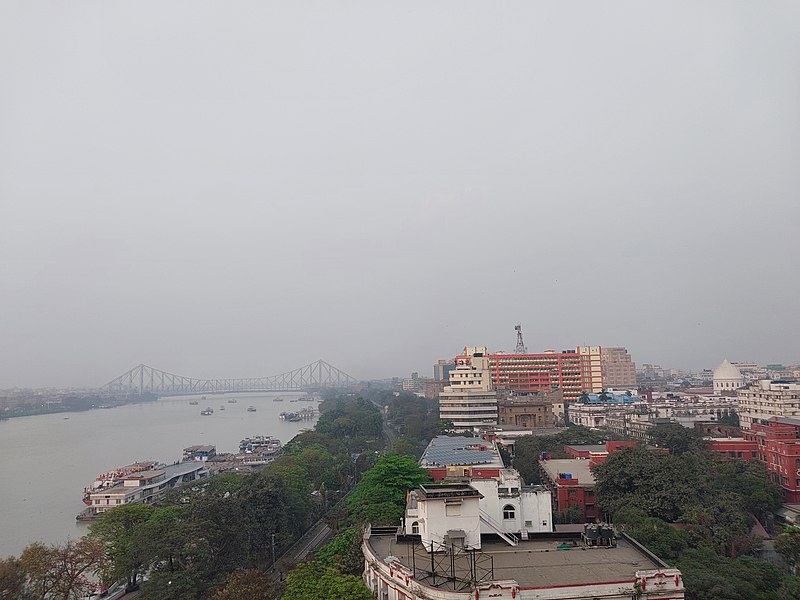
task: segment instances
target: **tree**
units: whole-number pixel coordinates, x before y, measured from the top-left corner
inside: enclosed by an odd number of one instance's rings
[[[22,566],[20,559],[13,557],[9,557],[0,561],[0,600],[26,600],[31,597],[26,590],[26,582],[27,576]]]
[[[335,569],[339,573],[360,576],[364,569],[364,557],[361,548],[361,537],[355,528],[347,528],[341,532],[332,540],[315,553],[315,560],[324,566]]]
[[[636,506],[644,510],[647,515],[671,522],[676,521],[688,504],[697,503],[696,496],[697,490],[694,473],[688,472],[680,460],[669,455],[658,454],[639,448],[623,448],[608,456],[604,464],[595,467],[597,501],[601,507],[612,514],[625,507]]]
[[[4,561],[6,576],[0,582],[0,598],[54,600],[78,600],[95,590],[95,581],[90,577],[103,568],[105,560],[105,554],[103,546],[95,541],[85,537],[77,541],[70,541],[62,545],[45,545],[37,542],[26,547],[18,560]]]
[[[788,527],[775,539],[775,549],[789,566],[794,570],[800,562],[800,529],[793,527]]]
[[[328,600],[332,598],[339,600],[372,600],[373,596],[360,577],[352,575],[345,575],[337,573],[334,569],[328,568],[315,561],[309,561],[298,566],[288,574],[286,581],[286,587],[281,600]]]
[[[651,439],[654,444],[660,447],[668,448],[671,454],[678,456],[686,452],[703,452],[706,448],[706,443],[703,439],[702,434],[694,429],[690,429],[676,423],[655,425],[651,430]]]
[[[211,600],[239,600],[245,598],[249,600],[272,600],[275,593],[274,586],[269,578],[263,572],[253,569],[247,570],[238,570],[229,575],[224,586],[211,597]]]
[[[147,552],[141,534],[141,527],[155,512],[155,507],[146,504],[132,503],[117,507],[103,513],[98,521],[91,527],[89,537],[102,543],[106,549],[110,563],[104,574],[103,580],[126,580],[128,587],[135,587],[138,574],[142,573],[149,565],[153,557]]]
[[[422,484],[430,481],[430,476],[426,471],[420,468],[413,457],[405,455],[389,454],[379,458],[375,466],[365,473],[361,481],[348,498],[348,505],[351,510],[352,518],[357,522],[364,522],[371,516],[375,516],[375,507],[382,506],[384,511],[388,508],[388,516],[396,515],[398,520],[402,515],[407,491],[412,490]]]

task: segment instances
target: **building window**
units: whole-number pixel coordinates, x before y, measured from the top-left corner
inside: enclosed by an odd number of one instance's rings
[[[515,510],[514,506],[510,505],[506,505],[503,509],[503,519],[515,519]]]
[[[417,535],[415,534],[419,534],[419,523],[416,521],[412,523],[411,529],[411,533]]]

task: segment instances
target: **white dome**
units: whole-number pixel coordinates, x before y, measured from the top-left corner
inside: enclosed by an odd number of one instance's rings
[[[741,373],[737,367],[732,365],[727,359],[713,371],[713,380],[742,380],[743,378]]]

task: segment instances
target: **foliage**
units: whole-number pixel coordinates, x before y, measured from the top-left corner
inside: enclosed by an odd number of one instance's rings
[[[775,549],[791,568],[796,568],[800,562],[800,529],[792,527],[787,527],[785,531],[778,536],[775,541]]]
[[[103,579],[108,581],[125,580],[129,586],[135,583],[137,575],[145,571],[153,557],[147,551],[143,525],[146,523],[156,509],[152,505],[134,503],[120,506],[103,513],[98,521],[91,527],[90,538],[98,541],[104,545],[111,562],[108,569],[103,573]]]
[[[281,600],[328,600],[332,598],[339,600],[372,600],[372,595],[359,576],[341,574],[315,561],[310,561],[297,566],[287,577],[285,590]]]
[[[351,511],[352,522],[359,523],[370,521],[376,524],[388,524],[397,523],[402,516],[407,491],[431,480],[428,472],[420,468],[413,456],[390,454],[379,458],[374,467],[365,473],[364,477],[348,498],[348,506]]]
[[[10,558],[0,562],[0,598],[18,600],[78,600],[95,590],[95,583],[90,577],[97,571],[103,568],[106,559],[103,546],[93,540],[85,538],[77,541],[70,541],[62,545],[45,545],[37,542],[26,547],[19,558]]]
[[[656,446],[669,449],[671,455],[679,456],[686,452],[701,452],[706,450],[706,443],[703,439],[702,433],[694,429],[687,428],[677,423],[659,424],[652,428],[650,432],[652,441]]]
[[[361,548],[361,536],[357,533],[356,529],[351,527],[343,530],[332,540],[316,553],[315,558],[319,563],[326,567],[332,568],[343,574],[360,575],[364,568],[364,557]]]
[[[729,412],[724,414],[717,419],[718,424],[732,426],[737,428],[740,427],[740,420],[739,415],[735,412]]]
[[[658,454],[642,449],[625,448],[610,455],[604,464],[594,468],[598,504],[613,515],[615,523],[663,559],[671,561],[684,572],[687,600],[779,600],[789,594],[796,584],[774,565],[754,557],[762,541],[751,535],[752,515],[767,515],[781,503],[781,490],[770,482],[766,468],[758,463],[747,461],[718,462],[705,451],[684,450],[680,455]]]
[[[584,522],[584,517],[583,512],[577,504],[570,504],[567,509],[556,514],[556,523],[573,524]]]
[[[249,600],[271,600],[274,596],[275,592],[274,587],[270,579],[259,570],[250,569],[248,570],[238,570],[230,574],[224,586],[213,595],[211,600],[239,600],[245,598]]]
[[[526,483],[531,484],[541,483],[539,472],[539,458],[542,452],[547,452],[550,458],[565,458],[569,457],[563,450],[564,445],[583,444],[597,444],[613,437],[611,433],[594,431],[582,426],[573,426],[565,428],[562,432],[555,435],[545,436],[525,436],[518,439],[514,445],[514,452],[513,467],[518,470]]]

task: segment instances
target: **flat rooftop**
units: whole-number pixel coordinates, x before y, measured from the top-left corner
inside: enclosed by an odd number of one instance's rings
[[[437,436],[431,440],[420,460],[420,466],[424,468],[455,466],[470,466],[475,465],[503,467],[502,458],[491,442],[478,437],[448,436]]]
[[[575,451],[580,452],[593,452],[598,453],[602,452],[605,453],[607,452],[607,448],[605,444],[600,444],[598,445],[565,445],[565,448],[569,448]]]
[[[573,479],[578,479],[579,483],[584,484],[595,484],[595,479],[590,470],[590,461],[583,459],[550,459],[539,462],[541,466],[552,480],[555,481],[560,473],[571,474]]]
[[[481,497],[480,493],[468,484],[456,484],[427,484],[419,486],[418,495],[421,500],[432,498],[465,497]]]
[[[573,538],[562,537],[522,541],[515,548],[503,542],[483,540],[480,552],[493,560],[493,580],[513,579],[522,587],[562,586],[572,584],[588,584],[607,581],[634,580],[636,571],[663,568],[658,563],[625,539],[618,539],[616,547],[585,547]],[[372,535],[368,541],[375,554],[383,559],[389,556],[394,556],[410,569],[416,567],[415,577],[428,585],[435,585],[429,576],[431,557],[420,545],[409,542],[398,542],[393,535]],[[468,579],[470,575],[468,555],[464,552],[463,559],[454,560],[456,577]],[[451,589],[453,584],[438,578],[435,587]],[[568,550],[558,550],[559,545],[568,544],[579,543]],[[445,568],[449,568],[450,560],[444,560]],[[441,561],[442,554],[438,554],[434,556]]]

